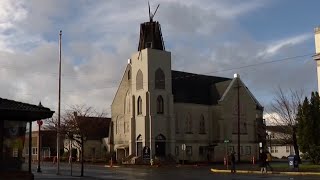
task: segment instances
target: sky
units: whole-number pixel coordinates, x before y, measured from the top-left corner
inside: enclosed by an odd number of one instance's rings
[[[124,72],[129,57],[137,51],[140,24],[148,20],[148,6],[146,0],[67,0],[63,1],[49,0],[0,0],[0,97],[35,104],[41,103],[57,112],[58,106],[58,89],[59,31],[62,30],[62,98],[61,110],[64,111],[75,105],[84,105],[92,107],[98,112],[105,111],[111,116],[110,108],[114,96]],[[289,93],[289,90],[302,90],[308,95],[313,91],[317,91],[316,65],[311,56],[315,53],[314,42],[314,28],[320,24],[320,11],[316,8],[320,7],[320,1],[314,0],[302,1],[280,0],[149,0],[153,11],[159,3],[160,7],[153,19],[160,22],[166,50],[172,52],[172,69],[215,76],[232,77],[236,73],[240,74],[242,80],[263,106],[268,107],[273,100],[278,87]],[[276,62],[264,64],[262,63],[276,60]],[[240,68],[249,65],[255,65],[244,68]]]

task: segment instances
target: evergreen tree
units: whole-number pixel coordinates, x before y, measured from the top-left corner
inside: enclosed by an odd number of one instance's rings
[[[310,101],[306,97],[302,105],[299,105],[298,110],[297,116],[298,124],[298,140],[299,146],[301,151],[307,155],[314,163],[319,163],[320,161],[320,140],[319,136],[320,130],[320,103],[319,94],[316,92],[312,92],[311,96]]]

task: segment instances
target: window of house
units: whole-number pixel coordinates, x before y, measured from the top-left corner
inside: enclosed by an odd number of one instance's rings
[[[142,100],[140,96],[138,98],[137,105],[138,109],[137,107],[138,112],[138,115],[141,115],[142,113]]]
[[[205,130],[205,120],[203,115],[201,115],[199,125],[199,134],[205,134],[206,133]]]
[[[19,149],[17,148],[13,148],[12,151],[12,157],[18,157],[18,153]]]
[[[244,146],[240,146],[240,154],[243,155],[244,154],[243,147]]]
[[[32,155],[37,155],[38,154],[37,149],[37,147],[33,147],[32,150]]]
[[[178,156],[179,154],[179,146],[175,146],[175,155]]]
[[[289,153],[290,151],[290,146],[286,146],[286,152]]]
[[[157,101],[157,114],[163,114],[164,112],[164,105],[162,96],[158,96]]]
[[[185,131],[185,132],[190,134],[191,132],[192,134],[192,121],[191,116],[189,113],[186,118]]]
[[[158,68],[155,73],[155,89],[165,89],[165,75],[163,71],[159,68]]]
[[[246,150],[244,151],[246,151],[246,155],[251,155],[251,146],[246,146]]]
[[[188,156],[192,156],[192,146],[186,146],[186,153]]]
[[[143,74],[141,70],[140,69],[137,73],[136,78],[136,90],[144,89],[143,88]]]
[[[278,150],[276,146],[272,146],[271,151],[271,153],[278,153]]]

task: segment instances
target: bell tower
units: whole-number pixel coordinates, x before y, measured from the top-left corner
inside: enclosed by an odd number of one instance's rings
[[[315,35],[315,51],[316,51],[314,56],[313,57],[316,62],[317,66],[317,71],[318,87],[318,92],[320,92],[320,27],[316,27],[314,31]]]
[[[140,25],[140,36],[139,40],[138,51],[140,51],[147,48],[162,50],[165,50],[164,42],[162,36],[160,23],[156,21],[153,21],[153,18],[157,11],[159,7],[159,5],[158,4],[157,8],[153,14],[151,13],[150,12],[150,4],[149,7],[149,22],[145,22]]]
[[[150,5],[149,8],[149,21],[140,24],[140,29],[139,42],[137,52],[132,55],[130,61],[132,76],[132,83],[131,90],[134,101],[133,102],[137,108],[136,108],[133,116],[135,123],[131,141],[136,143],[136,151],[137,156],[145,146],[149,148],[151,156],[165,156],[169,154],[174,154],[175,142],[175,134],[173,104],[171,73],[171,53],[165,50],[165,47],[162,35],[160,23],[153,20],[155,14],[158,9],[159,5],[153,14],[150,13]]]

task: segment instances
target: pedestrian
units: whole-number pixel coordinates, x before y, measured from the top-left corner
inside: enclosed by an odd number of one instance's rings
[[[231,173],[236,173],[235,160],[235,153],[233,150],[231,153]]]
[[[263,151],[260,155],[260,161],[261,173],[265,173],[263,172],[267,173],[266,165],[267,163],[266,164],[267,160],[267,156],[265,151]]]
[[[272,170],[273,172],[273,169],[270,164],[270,163],[272,159],[271,153],[267,151],[266,153],[267,155],[266,164],[266,168],[268,168],[269,166],[271,172]]]

